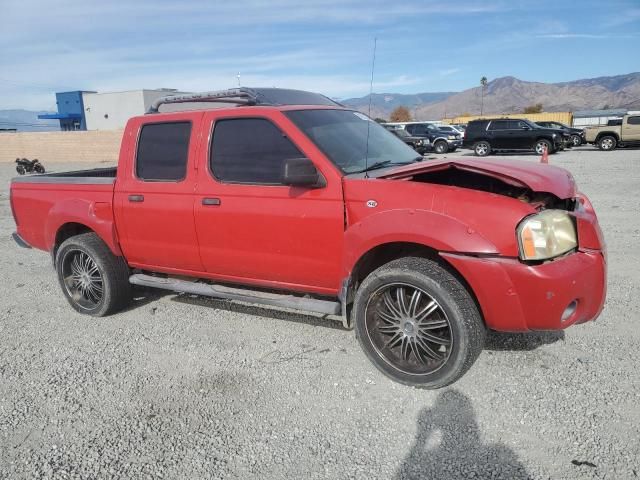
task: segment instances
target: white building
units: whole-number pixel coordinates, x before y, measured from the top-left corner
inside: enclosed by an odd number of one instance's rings
[[[156,98],[168,95],[182,93],[174,89],[143,89],[130,91],[98,93],[92,92],[83,92],[82,96],[86,126],[86,130],[113,130],[123,128],[130,117],[144,114]]]

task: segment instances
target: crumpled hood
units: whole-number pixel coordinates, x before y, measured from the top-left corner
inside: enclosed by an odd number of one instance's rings
[[[420,162],[392,169],[381,171],[377,178],[392,179],[403,179],[416,174],[437,171],[452,168],[483,174],[499,179],[511,185],[530,189],[535,192],[545,192],[550,193],[561,199],[575,198],[577,191],[575,181],[571,173],[562,168],[546,164],[541,164],[523,160],[501,159],[443,159],[439,160]]]

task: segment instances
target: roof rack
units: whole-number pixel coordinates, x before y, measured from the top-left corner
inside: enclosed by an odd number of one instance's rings
[[[158,113],[160,106],[166,104],[202,102],[210,102],[233,103],[241,105],[252,105],[256,103],[257,99],[257,94],[253,90],[246,88],[236,88],[232,89],[188,94],[173,95],[169,95],[158,98],[152,103],[147,112],[149,114],[154,113]]]
[[[158,98],[152,103],[147,112],[148,114],[158,113],[160,105],[177,103],[210,102],[231,103],[239,105],[309,105],[342,106],[341,104],[321,94],[299,90],[272,88],[257,88],[240,87],[231,89],[199,93],[171,95]]]

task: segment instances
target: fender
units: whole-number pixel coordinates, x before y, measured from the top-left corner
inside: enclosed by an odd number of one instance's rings
[[[368,216],[348,227],[345,233],[345,245],[343,261],[345,277],[349,276],[357,262],[364,254],[376,247],[388,243],[403,242],[420,244],[442,252],[470,253],[488,255],[499,255],[499,248],[473,228],[454,218],[443,214],[421,209],[395,209],[385,211]]]
[[[99,202],[73,198],[57,201],[48,213],[45,228],[45,239],[47,251],[53,251],[57,233],[62,226],[68,223],[76,223],[84,225],[95,232],[107,245],[114,255],[123,256],[120,248],[113,216],[112,202]]]

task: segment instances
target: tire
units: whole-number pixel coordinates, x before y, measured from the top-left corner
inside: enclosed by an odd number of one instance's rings
[[[41,174],[45,173],[45,171],[44,167],[40,164],[39,163],[34,166],[34,168],[35,172]]]
[[[437,140],[434,145],[434,149],[435,153],[441,154],[445,154],[449,152],[449,147],[447,142],[442,140]]]
[[[473,147],[474,153],[478,156],[483,157],[489,155],[491,152],[491,147],[489,143],[485,141],[481,141],[476,143],[475,143]]]
[[[572,145],[576,147],[581,145],[582,143],[582,139],[580,135],[571,135],[570,139],[572,144]]]
[[[544,152],[545,147],[546,149],[549,154],[554,153],[554,149],[552,145],[548,140],[544,139],[540,139],[536,141],[534,148],[534,149],[537,154],[542,155]]]
[[[16,167],[16,170],[19,175],[24,175],[26,174],[26,170],[24,166],[20,165]]]
[[[450,273],[434,261],[416,257],[406,257],[387,263],[370,274],[362,283],[356,294],[352,311],[357,338],[364,352],[371,362],[384,374],[395,381],[406,385],[429,389],[441,388],[458,380],[474,363],[484,347],[485,328],[479,312],[472,297],[462,284]]]
[[[603,151],[610,151],[615,149],[617,145],[617,139],[613,136],[609,135],[605,135],[598,140],[597,143],[598,148]]]
[[[92,316],[101,317],[117,312],[127,306],[131,300],[131,287],[129,281],[129,269],[124,259],[113,254],[102,240],[94,233],[86,233],[66,239],[60,246],[56,254],[55,264],[59,282],[66,299],[76,311]]]

